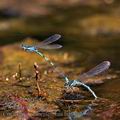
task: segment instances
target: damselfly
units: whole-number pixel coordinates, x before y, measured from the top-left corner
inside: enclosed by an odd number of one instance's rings
[[[78,79],[74,80],[70,80],[66,81],[65,86],[68,87],[83,86],[89,90],[95,98],[96,100],[97,97],[93,90],[87,85],[84,83],[84,79],[85,80],[88,78],[92,77],[101,73],[108,69],[110,66],[110,62],[108,61],[103,61],[103,62],[99,64],[95,67],[87,72],[82,74],[83,75],[80,75]]]
[[[36,53],[45,59],[45,61],[46,61],[53,66],[54,66],[54,63],[49,60],[49,58],[48,58],[41,52],[37,50],[41,48],[42,49],[58,49],[62,47],[62,45],[56,44],[50,44],[56,41],[61,38],[61,35],[57,34],[54,35],[53,35],[41,42],[34,46],[30,45],[22,44],[21,47],[26,51],[31,52],[35,52]]]
[[[35,52],[36,53],[45,59],[45,61],[49,63],[50,65],[54,66],[54,67],[56,71],[57,72],[65,79],[65,81],[68,81],[68,78],[64,75],[65,74],[61,72],[59,73],[59,71],[55,66],[55,65],[52,61],[48,60],[50,59],[46,57],[43,53],[38,50],[39,48],[46,49],[58,49],[62,47],[62,45],[56,44],[50,44],[60,39],[61,37],[61,35],[57,34],[55,34],[53,35],[41,42],[36,45],[35,46],[31,45],[22,44],[21,47],[26,51],[31,52]]]
[[[39,48],[46,49],[58,49],[62,47],[61,45],[57,44],[50,44],[56,41],[61,38],[61,35],[57,34],[55,34],[36,45],[35,46],[22,44],[21,47],[25,50],[29,52],[34,52],[36,53],[45,59],[45,61],[47,61],[50,65],[54,66],[55,70],[59,73],[61,77],[63,77],[65,81],[65,85],[64,86],[68,88],[78,86],[80,85],[83,86],[89,90],[95,98],[97,98],[96,94],[94,92],[88,85],[84,84],[84,79],[86,79],[93,76],[98,74],[108,69],[110,65],[110,62],[109,61],[105,61],[100,64],[86,73],[83,74],[79,76],[79,79],[75,80],[69,80],[67,76],[62,72],[58,72],[60,71],[57,69],[56,70],[55,64],[46,57],[43,53],[38,50]]]

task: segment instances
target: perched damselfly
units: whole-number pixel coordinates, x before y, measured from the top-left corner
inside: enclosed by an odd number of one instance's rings
[[[85,80],[88,78],[92,77],[101,73],[108,69],[110,66],[110,62],[108,61],[103,61],[103,62],[99,64],[95,67],[88,71],[89,72],[84,73],[77,78],[79,79],[74,80],[70,80],[65,83],[65,86],[68,87],[83,86],[89,90],[93,95],[95,98],[96,100],[97,97],[93,90],[87,85],[84,83],[84,79]]]

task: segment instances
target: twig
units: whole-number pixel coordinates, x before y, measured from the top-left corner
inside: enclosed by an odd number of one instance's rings
[[[38,98],[41,94],[41,90],[38,82],[39,76],[39,69],[38,71],[39,67],[37,64],[38,63],[34,63],[35,72],[35,76],[36,82],[38,93]]]
[[[21,63],[19,63],[18,68],[19,80],[22,76],[22,74]]]

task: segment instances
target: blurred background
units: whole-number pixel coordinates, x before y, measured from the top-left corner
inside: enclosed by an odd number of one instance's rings
[[[42,40],[47,37],[53,34],[58,33],[62,35],[62,39],[61,41],[64,46],[63,50],[70,50],[80,54],[80,55],[76,54],[78,58],[80,56],[79,62],[86,65],[87,64],[98,63],[104,60],[110,60],[114,68],[119,69],[120,65],[119,58],[120,50],[119,52],[120,44],[119,36],[120,30],[120,0],[0,0],[0,46],[13,43],[20,41],[26,37],[31,37]]]

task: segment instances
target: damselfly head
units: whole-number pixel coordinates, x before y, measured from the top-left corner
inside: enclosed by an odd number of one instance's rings
[[[71,84],[70,82],[65,82],[64,87],[69,88]]]
[[[24,45],[22,44],[20,46],[22,49]]]
[[[67,87],[68,85],[69,84],[65,82],[64,87]]]
[[[26,50],[26,46],[23,44],[22,43],[20,47],[24,49],[25,50]]]

